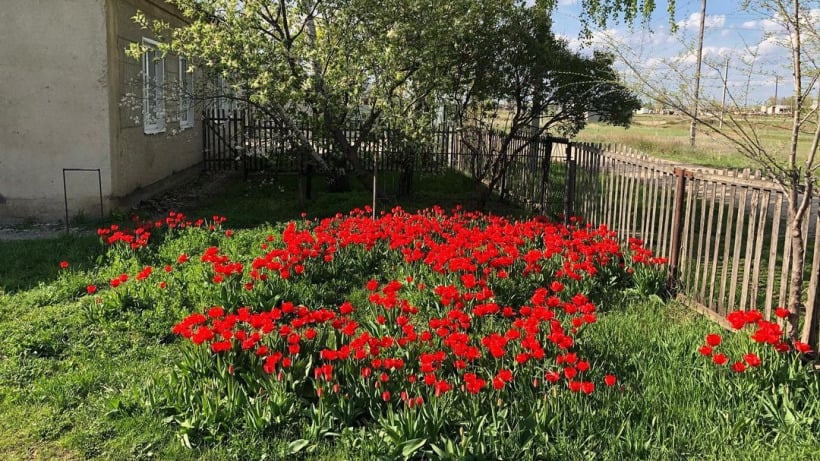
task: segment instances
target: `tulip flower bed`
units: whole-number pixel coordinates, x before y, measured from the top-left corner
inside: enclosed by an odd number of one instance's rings
[[[479,441],[515,433],[519,422],[533,418],[554,400],[612,391],[619,378],[610,370],[598,368],[579,343],[585,328],[597,321],[597,304],[634,284],[631,274],[637,265],[644,276],[663,280],[662,259],[654,257],[635,240],[624,255],[609,229],[577,223],[566,227],[541,218],[515,222],[498,216],[433,209],[412,215],[397,209],[374,220],[365,209],[323,220],[291,222],[267,234],[238,236],[221,228],[222,219],[191,222],[177,213],[160,223],[147,223],[127,232],[115,226],[98,232],[115,254],[150,252],[153,229],[165,228],[172,233],[195,233],[212,240],[217,232],[225,236],[224,244],[169,255],[156,276],[150,264],[131,276],[127,272],[110,280],[111,295],[118,306],[123,292],[139,299],[142,285],[129,289],[129,283],[153,283],[163,290],[176,291],[184,283],[205,286],[199,306],[173,327],[173,333],[184,339],[185,356],[172,376],[171,417],[187,440],[218,440],[239,427],[261,432],[306,430],[294,440],[293,451],[308,448],[323,438],[358,428],[376,429],[384,450],[408,456],[421,449],[461,457],[453,441],[465,436],[487,451],[491,445]]]
[[[44,316],[10,317],[13,301],[0,301],[0,389],[29,389],[0,404],[2,420],[43,420],[36,433],[43,440],[68,436],[67,446],[86,457],[153,457],[371,459],[556,459],[570,456],[635,459],[704,458],[733,459],[745,451],[788,459],[816,453],[814,435],[820,428],[820,381],[799,360],[806,345],[784,343],[777,322],[767,322],[756,312],[733,312],[728,320],[750,335],[718,334],[711,325],[659,300],[666,264],[633,239],[623,248],[605,226],[593,226],[574,218],[568,227],[540,217],[520,220],[438,207],[411,214],[397,208],[372,220],[367,208],[323,219],[302,219],[244,230],[229,230],[223,217],[194,220],[175,212],[161,220],[99,229],[105,251],[92,272],[77,269],[74,261],[62,261],[59,281],[25,298],[44,306],[63,298],[66,307]],[[20,430],[0,422],[0,435]],[[44,401],[54,414],[37,416]]]

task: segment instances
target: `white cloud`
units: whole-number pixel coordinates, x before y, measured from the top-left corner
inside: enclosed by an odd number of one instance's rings
[[[786,42],[787,38],[779,36],[774,35],[767,37],[757,46],[757,50],[760,56],[769,56],[775,54],[779,54],[783,52]]]
[[[735,48],[730,47],[716,46],[704,46],[703,51],[703,57],[723,57],[727,56],[737,52]]]
[[[573,6],[578,4],[578,0],[559,0],[558,6]]]
[[[763,19],[757,20],[746,21],[741,24],[741,28],[749,30],[757,30],[766,33],[772,33],[779,32],[783,31],[783,27],[779,22],[772,19]]]
[[[699,29],[701,16],[700,13],[691,13],[688,19],[679,21],[677,22],[677,26],[682,29]],[[705,28],[719,28],[724,26],[726,21],[726,15],[707,15],[705,21]]]

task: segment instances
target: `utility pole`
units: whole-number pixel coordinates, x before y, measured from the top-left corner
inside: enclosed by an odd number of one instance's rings
[[[724,83],[722,97],[721,114],[719,126],[722,129],[725,111],[725,107],[726,101],[728,80],[729,62],[729,58],[727,55],[726,60],[723,82]]]
[[[695,76],[694,99],[694,103],[691,126],[690,127],[690,144],[693,148],[695,145],[696,127],[696,122],[698,114],[699,92],[702,59],[703,41],[705,25],[706,7],[706,0],[702,0],[699,32],[696,69]]]
[[[779,79],[779,75],[775,75],[775,89],[774,102],[774,106],[778,106],[778,95]],[[776,107],[772,109],[776,114]]]

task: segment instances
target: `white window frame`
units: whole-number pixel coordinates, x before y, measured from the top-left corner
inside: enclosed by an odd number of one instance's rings
[[[194,127],[194,113],[193,100],[190,93],[193,91],[194,79],[193,73],[188,72],[188,58],[181,56],[178,58],[179,66],[179,120],[180,130]]]
[[[154,134],[166,131],[164,92],[165,61],[158,49],[158,42],[144,37],[141,42],[145,48],[142,58],[143,71],[143,126],[145,134]]]
[[[219,75],[217,78],[217,94],[218,96],[216,101],[215,108],[219,110],[224,110],[227,117],[230,117],[232,112],[237,109],[236,102],[232,97],[233,91],[226,81],[223,76]]]

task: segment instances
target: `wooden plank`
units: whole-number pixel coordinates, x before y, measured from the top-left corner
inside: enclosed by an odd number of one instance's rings
[[[601,205],[604,212],[604,222],[610,229],[614,229],[614,200],[616,196],[615,191],[617,175],[615,170],[616,165],[608,153],[605,153],[606,170],[608,175],[607,196],[607,201]]]
[[[643,179],[641,183],[642,198],[641,203],[641,240],[643,240],[644,247],[650,248],[650,243],[652,240],[652,224],[651,219],[649,216],[652,212],[652,208],[654,205],[652,203],[652,168],[643,168]]]
[[[772,216],[772,221],[767,273],[766,293],[764,305],[764,318],[771,318],[771,314],[773,309],[776,269],[778,249],[780,241],[780,230],[782,219],[782,208],[784,197],[784,193],[776,193],[774,210]]]
[[[699,183],[697,179],[694,178],[687,180],[684,191],[685,197],[685,205],[683,218],[684,222],[682,233],[681,245],[679,279],[683,288],[688,292],[691,288],[689,277],[691,273],[691,262],[692,248],[694,244],[694,236],[693,234],[696,223],[694,221],[695,215],[694,204],[698,193]]]
[[[635,236],[639,234],[638,227],[640,222],[639,219],[639,213],[641,201],[641,184],[642,178],[641,176],[643,168],[642,166],[633,166],[630,170],[630,176],[632,180],[632,191],[629,198],[630,204],[630,208],[626,211],[631,214],[628,226],[628,236]]]
[[[649,201],[647,197],[648,193],[648,185],[647,176],[648,170],[646,166],[643,166],[638,168],[637,189],[637,196],[635,209],[636,213],[634,229],[636,234],[639,235],[642,240],[646,241],[648,214]]]
[[[729,303],[728,308],[735,311],[737,307],[736,301],[737,297],[737,283],[739,270],[741,263],[741,251],[743,244],[742,232],[744,227],[744,223],[748,190],[746,187],[742,187],[740,193],[740,200],[738,204],[737,222],[735,227],[734,238],[734,247],[732,265],[731,279],[729,295]]]
[[[804,326],[801,335],[801,341],[809,343],[816,334],[812,330],[815,326],[815,320],[814,316],[819,315],[817,311],[818,302],[817,298],[818,294],[818,285],[820,282],[820,209],[815,214],[815,230],[813,255],[811,269],[811,275],[807,292],[806,311],[804,319]],[[818,345],[814,344],[809,344],[816,350]],[[811,215],[807,215],[807,220],[810,219]]]
[[[650,181],[649,185],[650,189],[649,194],[649,218],[647,221],[648,236],[646,246],[651,249],[657,255],[658,230],[657,213],[659,204],[658,201],[658,182],[659,176],[654,168],[650,170]]]
[[[630,230],[630,210],[632,203],[631,197],[633,190],[633,184],[632,165],[627,163],[623,162],[624,184],[624,190],[622,202],[619,227],[621,239],[624,241],[631,235]]]
[[[737,193],[737,186],[731,186],[726,209],[726,218],[724,236],[724,248],[723,257],[721,265],[721,273],[720,290],[718,300],[718,311],[721,315],[725,316],[727,312],[727,305],[726,300],[727,296],[727,282],[729,278],[729,260],[731,251],[733,220],[735,209],[735,201]]]
[[[809,205],[807,206],[801,228],[804,241],[807,244],[804,244],[803,261],[803,266],[806,267],[806,260],[808,256],[807,253],[808,253],[807,248],[809,225],[810,220],[809,217],[812,216],[812,212],[814,207],[815,201],[814,199],[810,199]]]
[[[739,306],[740,310],[747,310],[747,299],[749,295],[749,285],[751,278],[751,274],[753,267],[753,261],[756,225],[756,221],[758,217],[760,189],[753,189],[751,196],[751,204],[745,241],[746,250],[745,253],[744,270],[741,288],[741,296],[739,302]]]
[[[662,191],[660,205],[660,234],[659,243],[660,245],[656,253],[668,258],[670,255],[668,247],[669,227],[669,206],[668,206],[670,191],[670,183],[669,185],[670,176],[663,172],[660,178],[659,178]]]
[[[627,198],[628,188],[627,163],[619,161],[620,175],[620,183],[619,196],[616,219],[619,239],[623,240],[625,237],[625,224],[626,210],[625,212]]]
[[[759,287],[759,281],[763,266],[762,261],[763,246],[765,239],[765,227],[770,205],[771,191],[765,190],[761,193],[760,208],[757,229],[755,235],[755,243],[754,266],[751,283],[751,296],[750,309],[754,310],[758,309]]]
[[[609,177],[605,165],[605,159],[600,150],[595,150],[594,154],[596,173],[598,179],[596,182],[596,186],[598,189],[597,198],[595,202],[595,220],[594,224],[598,225],[604,222],[604,209],[603,211],[605,196],[607,191],[605,187]]]
[[[619,175],[620,181],[619,196],[616,219],[617,223],[617,232],[620,240],[624,240],[626,236],[625,233],[626,204],[628,188],[627,165],[625,162],[618,162],[619,168]]]
[[[718,197],[718,213],[715,225],[715,232],[713,233],[714,243],[711,272],[709,283],[709,293],[706,304],[714,308],[720,305],[715,301],[715,293],[717,285],[717,275],[720,265],[720,240],[725,231],[724,218],[724,213],[727,189],[727,185],[725,184],[719,184],[720,188],[720,193]],[[719,183],[715,183],[716,189]]]
[[[637,183],[636,170],[639,166],[632,164],[634,165],[627,165],[628,193],[625,205],[625,233],[624,238],[635,236],[634,223],[635,212],[634,214],[633,211],[637,203],[636,195],[637,191]]]
[[[748,177],[738,177],[737,172],[724,170],[720,174],[716,171],[707,169],[701,169],[700,178],[706,181],[711,181],[721,183],[725,182],[728,184],[776,191],[780,190],[779,186],[776,182],[768,180]],[[626,163],[637,164],[643,164],[650,163],[654,164],[659,168],[663,168],[668,170],[670,174],[676,165],[675,163],[655,160],[640,160],[618,152],[612,154],[615,159]]]
[[[681,303],[701,314],[728,330],[734,331],[730,323],[726,320],[727,319],[707,306],[700,303],[684,295],[679,295],[677,298]]]
[[[696,254],[694,281],[692,288],[692,297],[699,300],[702,298],[702,285],[705,285],[705,277],[708,266],[708,259],[703,256],[708,253],[712,235],[706,234],[706,228],[711,229],[712,221],[712,217],[710,213],[708,216],[708,224],[704,225],[707,220],[707,210],[711,205],[713,209],[713,200],[710,200],[709,191],[709,187],[711,184],[713,193],[716,186],[712,183],[705,183],[703,197],[701,201],[701,216],[699,228],[697,253]],[[703,279],[700,274],[704,275]]]
[[[607,158],[609,177],[609,197],[606,203],[603,204],[606,210],[606,217],[605,222],[612,231],[617,229],[615,220],[616,218],[615,210],[617,205],[618,189],[618,181],[620,177],[617,170],[618,164],[609,156],[609,152],[606,152]]]
[[[666,255],[671,257],[671,247],[673,238],[672,235],[672,230],[673,215],[675,211],[676,191],[676,177],[670,174],[667,178],[667,183],[668,193],[667,202],[665,206],[665,211],[666,219],[665,223],[666,237]]]

